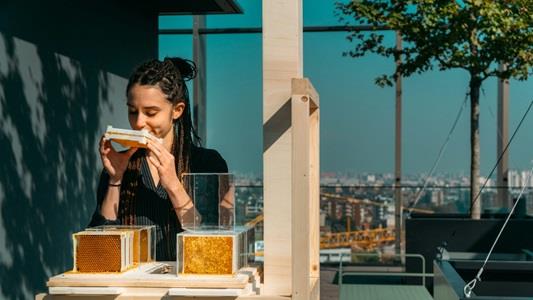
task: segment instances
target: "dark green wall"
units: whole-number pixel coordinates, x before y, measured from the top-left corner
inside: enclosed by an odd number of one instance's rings
[[[128,126],[124,97],[124,89],[128,75],[135,65],[148,58],[157,57],[157,16],[152,8],[131,5],[131,1],[0,1],[0,284],[0,299],[30,299],[38,292],[46,292],[46,278],[72,268],[71,234],[85,227],[95,206],[95,188],[101,165],[97,152],[97,143],[107,124],[118,126]]]

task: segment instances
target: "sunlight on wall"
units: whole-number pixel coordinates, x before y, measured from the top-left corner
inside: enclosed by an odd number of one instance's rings
[[[6,233],[5,229],[1,226],[0,227],[0,263],[5,265],[8,267],[12,267],[13,265],[13,260],[11,255],[9,251],[8,250],[6,240]],[[0,204],[3,202],[6,196],[5,193],[2,183],[0,181]],[[3,220],[1,212],[0,215],[0,224],[3,224]],[[2,299],[6,299],[3,296]],[[1,294],[1,289],[0,292]]]
[[[42,97],[43,93],[42,88],[43,82],[42,65],[39,57],[37,48],[35,45],[23,40],[14,37],[15,55],[13,59],[24,85],[24,95],[26,100],[27,100],[30,111],[32,127],[33,131],[39,139],[41,146],[43,145],[47,129],[47,124],[44,122]]]

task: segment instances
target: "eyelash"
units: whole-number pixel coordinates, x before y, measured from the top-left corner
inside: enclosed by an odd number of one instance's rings
[[[150,113],[145,113],[145,115],[149,116],[147,117],[152,117],[156,115],[158,113],[156,112],[148,112]],[[130,115],[134,115],[138,113],[137,111],[128,111],[129,116]]]

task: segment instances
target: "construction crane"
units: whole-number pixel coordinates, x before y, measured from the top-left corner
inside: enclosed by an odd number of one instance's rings
[[[356,247],[366,251],[370,251],[380,247],[392,244],[395,242],[394,228],[377,228],[375,229],[359,230],[343,232],[333,233],[330,232],[322,234],[320,238],[320,249],[326,249],[348,247]]]
[[[325,193],[321,193],[320,195],[325,198],[336,200],[344,201],[349,203],[352,204],[360,204],[376,206],[380,207],[384,207],[388,206],[385,203],[366,199],[360,199],[352,197],[336,195],[337,194]],[[429,214],[433,214],[434,212],[433,210],[416,208],[412,208],[411,211],[416,212]]]
[[[394,228],[380,228],[351,231],[349,223],[351,219],[347,219],[348,224],[345,232],[334,232],[322,233],[320,239],[320,249],[328,249],[346,247],[356,247],[368,251],[370,251],[380,247],[390,245],[395,242],[395,237]],[[359,204],[383,207],[388,206],[384,203],[365,199],[361,199],[333,194],[327,193],[321,193],[320,195],[325,198],[347,202],[351,204]],[[246,223],[247,226],[254,227],[265,219],[262,213]],[[413,208],[413,211],[423,213],[432,214],[434,211],[426,209]]]

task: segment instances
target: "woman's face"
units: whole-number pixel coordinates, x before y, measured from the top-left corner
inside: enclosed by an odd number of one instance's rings
[[[163,139],[165,145],[171,145],[173,136],[173,121],[178,119],[182,115],[185,105],[184,103],[179,103],[174,105],[166,99],[166,95],[161,90],[158,86],[144,85],[133,85],[128,94],[128,116],[130,125],[132,129],[139,130],[145,129],[155,136]]]

